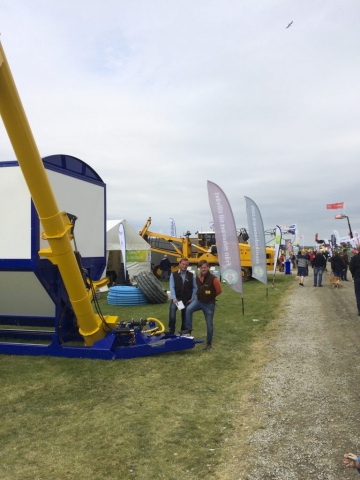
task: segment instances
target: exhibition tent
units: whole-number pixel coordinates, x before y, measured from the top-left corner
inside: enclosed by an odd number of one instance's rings
[[[130,224],[126,220],[122,219],[123,220],[107,220],[106,225],[106,234],[107,264],[106,271],[115,272],[117,276],[121,265],[124,261],[120,243],[119,230],[122,224],[124,232],[126,256],[126,269],[130,278],[134,277],[141,271],[151,271],[151,251],[150,246]]]

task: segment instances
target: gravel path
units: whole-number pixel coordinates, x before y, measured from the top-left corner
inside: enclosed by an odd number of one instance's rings
[[[270,347],[272,360],[262,369],[260,384],[249,397],[252,407],[252,422],[262,426],[248,437],[245,443],[250,450],[250,454],[234,478],[252,480],[292,480],[358,478],[356,470],[345,470],[342,464],[342,456],[346,451],[360,452],[359,419],[360,383],[360,318],[357,314],[352,278],[340,289],[331,289],[329,285],[329,274],[325,272],[323,279],[323,288],[313,288],[312,269],[305,279],[305,287],[298,287],[298,279],[294,277],[294,284],[287,299],[278,335]]]

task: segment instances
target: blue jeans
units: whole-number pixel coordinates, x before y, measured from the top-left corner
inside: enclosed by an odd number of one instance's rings
[[[168,281],[169,277],[169,275],[168,271],[163,271],[162,270],[160,279],[163,281]]]
[[[173,333],[175,333],[176,323],[176,313],[178,309],[176,305],[174,304],[172,300],[171,300],[169,312],[169,331]],[[186,328],[186,308],[181,310],[181,320],[182,318],[181,330],[185,330]]]
[[[342,272],[332,272],[334,277],[336,277],[341,278]]]
[[[360,313],[360,278],[354,278],[354,287],[356,300],[358,312]]]
[[[322,281],[323,267],[314,267],[314,283],[315,287],[316,285],[320,286],[322,285]]]
[[[192,330],[192,316],[195,311],[201,310],[204,314],[205,320],[207,327],[207,342],[211,343],[213,335],[213,320],[215,309],[215,304],[209,304],[202,302],[197,299],[193,300],[186,309],[186,329]]]

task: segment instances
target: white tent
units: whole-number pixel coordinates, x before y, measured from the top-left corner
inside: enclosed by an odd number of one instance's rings
[[[126,260],[126,268],[130,277],[130,278],[135,276],[141,271],[151,271],[151,247],[128,222],[124,220],[107,220],[106,225],[106,238],[107,260],[106,271],[112,271],[118,274],[120,266],[123,261],[119,236],[119,228],[122,223],[125,232]]]

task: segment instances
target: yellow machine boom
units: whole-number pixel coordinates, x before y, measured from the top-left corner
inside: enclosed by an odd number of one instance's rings
[[[86,345],[91,346],[95,341],[105,337],[105,332],[102,320],[94,313],[91,303],[91,293],[86,289],[71,243],[71,225],[67,215],[59,210],[37,147],[11,73],[2,45],[0,43],[0,112],[12,146],[28,187],[36,209],[45,231],[43,237],[48,241],[50,248],[41,251],[41,256],[46,256],[52,263],[57,265],[68,293],[77,321],[80,333],[83,337]],[[106,317],[106,323],[113,326],[117,320],[117,317]]]
[[[142,237],[150,242],[152,252],[166,254],[175,258],[173,269],[177,269],[177,264],[181,258],[188,258],[191,265],[195,265],[201,260],[205,260],[212,265],[219,265],[217,253],[213,247],[216,245],[206,245],[202,246],[191,241],[189,232],[183,237],[174,237],[150,231],[149,230],[151,223],[151,217],[149,217],[141,231],[139,232]],[[248,280],[251,276],[252,269],[251,254],[251,248],[249,244],[243,243],[239,243],[239,247],[242,269],[244,280]],[[267,269],[272,271],[274,264],[274,249],[266,248],[267,265]],[[153,244],[152,239],[158,239],[166,241],[172,245],[173,249],[169,249],[159,246]],[[203,243],[202,234],[198,232],[198,238],[192,241]]]

